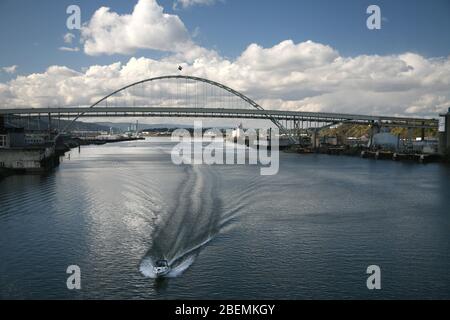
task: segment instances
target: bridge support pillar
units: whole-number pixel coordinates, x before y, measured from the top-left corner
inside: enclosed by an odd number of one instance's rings
[[[48,131],[49,135],[51,134],[52,122],[51,113],[48,113]]]
[[[425,139],[425,128],[422,128],[421,131],[421,141],[424,141]],[[422,125],[425,125],[424,121],[423,123],[422,121]]]
[[[372,121],[370,125],[369,136],[370,149],[371,148],[372,148],[374,144],[374,136],[380,132],[380,129],[379,124],[373,121]]]
[[[311,136],[311,141],[313,150],[317,149],[317,144],[316,142],[317,138],[317,134],[315,129],[313,129]]]
[[[442,155],[450,152],[450,107],[448,111],[446,114],[441,114],[439,118],[439,153]]]

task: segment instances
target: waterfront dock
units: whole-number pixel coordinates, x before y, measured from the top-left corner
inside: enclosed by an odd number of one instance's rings
[[[137,135],[99,135],[98,133],[92,137],[86,137],[69,134],[59,134],[54,130],[25,130],[25,128],[13,126],[5,123],[5,119],[0,116],[0,178],[13,174],[39,174],[47,172],[51,170],[59,165],[59,158],[72,149],[77,148],[83,145],[99,145],[119,142],[140,140],[145,139]]]

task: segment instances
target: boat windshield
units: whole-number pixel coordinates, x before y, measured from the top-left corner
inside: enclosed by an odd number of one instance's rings
[[[156,267],[168,267],[168,262],[165,260],[159,260],[158,262],[157,260]]]

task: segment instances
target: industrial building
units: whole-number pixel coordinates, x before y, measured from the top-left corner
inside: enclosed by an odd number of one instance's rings
[[[47,139],[46,134],[42,133],[40,134],[34,133],[30,135],[26,134],[23,128],[10,127],[5,123],[4,118],[0,116],[0,176],[12,172],[18,173],[22,172],[31,173],[40,173],[52,168],[58,164],[58,159],[55,153],[55,144]]]
[[[439,118],[439,152],[442,154],[448,154],[450,151],[450,108],[449,108],[447,113],[445,114],[441,114]]]

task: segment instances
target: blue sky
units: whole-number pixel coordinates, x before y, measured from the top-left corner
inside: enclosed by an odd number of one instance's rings
[[[429,57],[450,55],[450,1],[446,0],[427,1],[423,0],[394,1],[356,0],[339,1],[331,0],[283,0],[279,1],[259,0],[226,0],[210,6],[195,6],[184,9],[173,10],[171,0],[158,0],[166,12],[177,14],[192,34],[198,27],[199,34],[194,40],[203,47],[217,49],[224,57],[236,58],[250,43],[257,43],[265,47],[269,47],[289,38],[297,42],[309,40],[330,45],[346,57],[363,54],[393,54],[403,52],[415,52]],[[82,51],[73,53],[59,51],[58,48],[64,45],[62,37],[67,31],[65,24],[67,16],[65,10],[69,4],[78,4],[82,10],[82,21],[86,22],[100,6],[107,6],[117,13],[130,13],[136,1],[114,0],[110,1],[42,0],[0,0],[0,40],[2,44],[0,66],[18,65],[18,74],[25,74],[44,71],[49,65],[63,65],[76,69],[94,64],[105,64],[117,61],[126,61],[129,57],[120,55],[93,57],[85,55]],[[365,10],[369,4],[377,4],[382,8],[383,26],[381,31],[369,31],[365,26],[366,15]],[[133,54],[137,56],[159,57],[162,53],[143,50]],[[9,79],[10,75],[1,73],[0,81]]]

